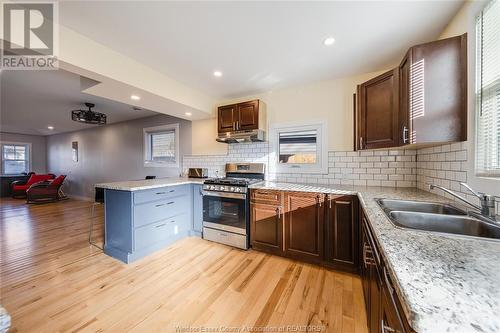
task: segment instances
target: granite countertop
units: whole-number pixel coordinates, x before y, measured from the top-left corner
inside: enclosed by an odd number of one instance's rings
[[[387,260],[388,269],[395,282],[396,290],[402,301],[404,310],[411,326],[417,332],[500,332],[500,241],[432,233],[395,227],[376,203],[375,198],[386,198],[442,202],[451,202],[447,199],[428,192],[412,188],[398,188],[313,185],[267,182],[250,185],[250,188],[330,193],[335,194],[357,194],[364,209],[383,253]]]
[[[203,184],[204,179],[199,178],[177,177],[171,177],[169,178],[162,178],[143,180],[137,180],[117,182],[103,183],[95,184],[95,187],[98,187],[106,189],[128,191],[135,191],[151,189],[172,186],[187,184]]]

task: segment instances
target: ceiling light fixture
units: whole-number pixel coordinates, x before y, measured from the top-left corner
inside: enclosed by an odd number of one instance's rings
[[[54,130],[54,127],[49,125],[47,128],[49,129],[47,130]]]
[[[92,108],[96,105],[92,103],[84,103],[89,110],[82,110],[80,109],[71,111],[72,120],[78,122],[89,124],[93,124],[104,125],[106,124],[107,118],[105,114],[93,111],[92,112]]]
[[[141,99],[140,96],[136,95],[132,95],[129,97],[133,100],[140,100]]]
[[[326,38],[323,42],[324,45],[326,46],[330,46],[334,44],[335,40],[335,38],[331,37]]]
[[[222,76],[222,72],[220,71],[214,71],[213,74],[215,77],[221,77]]]
[[[190,112],[185,112],[186,117],[187,116],[191,116],[193,114]]]

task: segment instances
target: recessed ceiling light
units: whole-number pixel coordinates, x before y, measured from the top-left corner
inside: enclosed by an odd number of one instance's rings
[[[54,130],[54,128],[55,127],[51,126],[46,127],[49,129],[47,130]]]
[[[335,38],[331,37],[329,37],[325,39],[324,42],[323,42],[325,46],[330,46],[334,44],[335,40]]]
[[[222,72],[220,71],[214,71],[213,74],[215,77],[221,77],[222,76]]]
[[[187,116],[191,116],[193,114],[190,112],[185,112],[186,117]]]
[[[132,95],[129,97],[133,100],[140,100],[140,96],[136,95]]]

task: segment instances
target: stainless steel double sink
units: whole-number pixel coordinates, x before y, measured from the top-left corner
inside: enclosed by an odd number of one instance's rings
[[[469,215],[467,212],[448,204],[404,200],[386,199],[376,199],[377,202],[394,225],[403,228],[422,230],[432,232],[456,234],[460,235],[493,239],[500,239],[500,225],[495,224]]]

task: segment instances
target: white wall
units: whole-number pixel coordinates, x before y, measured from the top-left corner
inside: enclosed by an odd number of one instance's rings
[[[476,17],[488,2],[486,1],[475,1],[473,2],[466,2],[459,12],[450,22],[439,38],[445,38],[459,35],[464,33],[468,33],[468,132],[467,157],[466,165],[467,177],[467,181],[469,185],[478,190],[491,194],[500,195],[500,178],[489,178],[476,176],[474,164],[475,162],[475,114],[476,110],[475,81],[476,74],[475,65],[476,63],[475,22]]]
[[[313,83],[305,85],[272,91],[256,95],[242,97],[237,99],[221,101],[217,105],[222,105],[254,99],[260,99],[266,103],[269,124],[287,122],[295,122],[315,120],[326,121],[328,126],[328,147],[330,151],[353,151],[353,95],[356,91],[356,85],[374,77],[383,72],[376,72],[327,81]],[[227,145],[216,143],[215,138],[217,134],[216,118],[193,122],[193,154],[197,155],[210,154],[222,154],[227,153]]]

